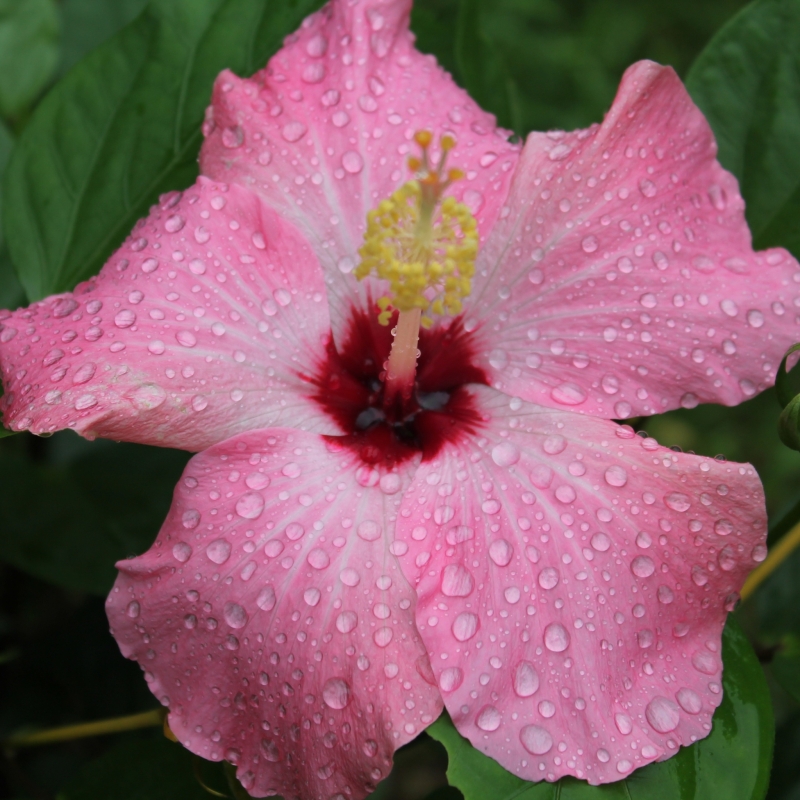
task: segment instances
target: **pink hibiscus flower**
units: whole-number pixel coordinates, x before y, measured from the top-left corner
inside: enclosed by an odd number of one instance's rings
[[[207,117],[200,178],[191,189],[164,196],[92,282],[2,317],[0,340],[6,425],[39,433],[70,427],[82,434],[202,451],[187,466],[156,544],[144,555],[123,562],[107,608],[122,653],[139,661],[179,740],[205,758],[234,762],[243,786],[255,796],[363,797],[389,772],[393,751],[425,729],[446,706],[460,732],[507,768],[530,781],[574,775],[595,784],[612,781],[707,735],[721,695],[720,630],[747,573],[766,554],[762,488],[752,467],[674,452],[610,420],[710,402],[735,404],[772,384],[782,353],[798,337],[798,264],[782,249],[753,253],[736,180],[716,163],[713,134],[672,70],[645,61],[629,68],[604,123],[573,133],[532,133],[520,148],[433,61],[413,48],[407,0],[335,0],[304,23],[263,71],[249,79],[220,75]],[[419,336],[419,364],[403,377],[396,403],[385,396],[384,366],[393,340],[374,310],[387,282],[354,276],[370,213],[406,182],[421,130],[434,134],[427,154],[438,163],[440,145],[463,175],[450,189],[463,225],[443,237],[443,260],[468,240],[472,211],[480,242],[470,293],[455,318],[438,317]]]

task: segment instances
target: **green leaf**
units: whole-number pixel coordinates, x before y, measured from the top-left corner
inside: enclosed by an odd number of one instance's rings
[[[477,0],[460,0],[456,37],[456,59],[465,88],[471,96],[481,107],[493,112],[501,126],[521,132],[521,122],[517,99],[517,88],[499,53],[483,34],[481,22],[481,2]]]
[[[680,749],[677,755],[667,761],[648,765],[618,783],[596,786],[571,778],[564,778],[556,783],[529,783],[509,773],[493,760],[476,749],[458,733],[446,713],[426,730],[446,747],[449,757],[448,780],[462,791],[466,800],[615,800],[705,800],[712,798],[731,800],[761,800],[766,792],[769,779],[774,735],[771,702],[762,670],[746,638],[734,620],[730,617],[723,634],[724,698],[714,717],[713,730],[707,738],[690,747]]]
[[[774,657],[770,664],[771,672],[780,685],[798,702],[800,702],[800,637],[792,634],[786,634],[779,643]]]
[[[195,181],[201,136],[200,128],[215,76],[225,67],[246,75],[263,66],[282,41],[321,2],[314,0],[152,0],[140,17],[75,67],[42,102],[20,138],[6,173],[6,236],[21,281],[31,299],[66,290],[95,273],[163,190],[184,188]]]
[[[98,800],[103,797],[112,800],[209,800],[210,795],[205,792],[194,773],[192,755],[178,744],[168,741],[160,734],[152,737],[131,739],[119,743],[101,757],[87,764],[76,777],[67,784],[58,795],[57,800]]]
[[[39,463],[21,451],[24,444],[42,445],[30,436],[4,442],[0,454],[0,559],[30,574],[69,589],[105,594],[110,588],[116,574],[114,563],[119,559],[145,551],[155,538],[169,507],[173,488],[188,458],[184,452],[133,445],[104,442],[84,444],[71,431],[54,436],[53,443],[76,447],[78,455],[56,463]]]
[[[137,17],[145,7],[147,0],[71,0],[62,0],[61,6],[62,26],[62,40],[59,73],[64,74],[82,58]]]
[[[782,360],[776,376],[776,394],[779,404],[784,407],[779,419],[778,430],[781,440],[786,446],[796,450],[800,450],[800,394],[795,394],[791,389],[789,383],[789,375],[786,369],[787,360],[794,353],[800,350],[800,344],[795,344],[787,351]]]
[[[57,61],[59,24],[57,8],[53,0],[0,0],[0,113],[4,116],[15,116],[25,109],[39,94],[52,76]]]
[[[12,135],[6,126],[0,120],[0,184],[5,171],[6,167],[12,151],[14,142]],[[0,191],[0,222],[2,219],[2,194]],[[2,225],[0,225],[0,246],[2,246],[3,240],[2,229]]]
[[[800,256],[800,47],[800,0],[760,0],[747,7],[717,34],[696,61],[687,78],[687,88],[708,119],[718,140],[720,162],[739,178],[743,195],[747,203],[746,214],[758,248],[781,245]]]

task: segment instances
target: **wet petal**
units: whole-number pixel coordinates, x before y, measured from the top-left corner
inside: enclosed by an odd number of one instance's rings
[[[42,433],[69,427],[90,438],[95,436],[197,450],[244,430],[278,422],[308,429],[337,432],[311,405],[303,376],[313,371],[317,355],[322,359],[329,321],[322,275],[314,255],[300,237],[253,194],[235,186],[229,188],[201,177],[196,185],[181,194],[165,195],[93,280],[78,287],[74,293],[51,297],[0,319],[0,358],[6,390],[3,402],[6,426]]]
[[[358,285],[351,273],[357,262],[368,212],[410,177],[406,157],[419,151],[411,138],[416,130],[430,129],[436,142],[447,131],[458,141],[447,162],[464,170],[466,177],[453,184],[452,194],[473,209],[482,235],[490,231],[502,207],[520,148],[507,142],[510,133],[496,129],[494,116],[482,111],[431,58],[416,51],[407,25],[411,2],[376,0],[355,4],[337,0],[309,18],[263,71],[246,80],[227,72],[218,77],[205,130],[207,138],[201,154],[202,171],[212,177],[252,187],[284,217],[297,225],[314,247],[329,281],[335,336],[339,341],[345,315],[356,292],[365,308],[369,280]]]
[[[497,225],[479,258],[476,292],[467,325],[480,327],[484,345],[484,364],[495,388],[544,404],[616,419],[711,402],[735,405],[772,384],[784,350],[799,337],[800,274],[797,262],[783,249],[753,253],[737,181],[717,163],[714,136],[673,70],[643,61],[627,70],[614,103],[602,125],[571,133],[530,134],[508,202],[511,213]]]
[[[399,532],[408,549],[399,562],[418,593],[417,623],[450,714],[462,734],[513,772],[531,781],[573,775],[595,784],[617,780],[636,767],[667,756],[709,733],[713,711],[721,700],[721,630],[747,574],[765,554],[766,517],[761,486],[753,467],[672,452],[615,423],[511,400],[489,388],[475,387],[475,397],[488,416],[483,436],[421,465],[401,506]]]
[[[313,434],[270,428],[241,435],[192,458],[178,486],[173,506],[154,546],[143,556],[119,563],[120,575],[107,603],[113,632],[124,654],[139,661],[154,693],[170,710],[169,725],[184,745],[204,758],[235,762],[239,779],[251,795],[364,797],[390,770],[393,750],[410,740],[438,716],[442,704],[413,621],[415,597],[391,552],[398,494],[384,494],[371,469],[359,470],[348,450]],[[395,474],[394,484],[407,482],[407,476]]]

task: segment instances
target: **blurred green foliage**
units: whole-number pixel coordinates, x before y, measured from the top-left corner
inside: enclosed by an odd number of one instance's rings
[[[6,515],[0,546],[0,734],[141,711],[154,705],[137,666],[123,660],[109,635],[99,594],[107,588],[116,558],[145,548],[156,532],[185,455],[105,443],[86,443],[67,432],[43,441],[24,434],[0,440],[0,506]],[[522,135],[531,130],[582,127],[603,118],[626,66],[644,57],[673,65],[683,78],[712,36],[745,5],[741,0],[674,0],[670,3],[643,3],[639,0],[495,0],[491,4],[465,0],[418,0],[411,19],[421,50],[431,53],[507,127]],[[0,178],[12,143],[23,130],[48,86],[139,14],[147,2],[137,0],[0,0]],[[199,798],[185,752],[147,732],[7,753],[0,759],[0,797],[25,799],[94,797]],[[800,500],[800,455],[780,445],[776,424],[780,409],[771,391],[733,409],[708,406],[638,421],[638,426],[666,445],[755,464],[764,482],[770,518],[776,522]],[[800,553],[795,553],[740,612],[741,621],[766,663],[777,654],[776,643],[787,631],[800,634]],[[395,773],[376,792],[376,800],[454,800],[459,792],[444,787],[446,761],[441,746],[424,736],[398,753]],[[770,800],[796,800],[800,795],[800,715],[797,702],[774,681],[773,694],[779,725]],[[0,306],[13,307],[27,302],[5,247],[0,240]],[[144,755],[170,778],[158,787],[131,766]],[[775,667],[783,673],[797,667],[792,648]],[[47,547],[49,534],[64,548],[59,559]],[[207,778],[210,785],[225,789],[221,773]],[[140,793],[120,794],[121,779]]]

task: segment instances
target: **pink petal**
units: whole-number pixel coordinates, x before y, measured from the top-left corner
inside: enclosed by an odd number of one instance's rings
[[[674,452],[611,422],[528,404],[483,387],[474,387],[475,400],[488,416],[483,436],[420,466],[402,504],[400,535],[409,548],[399,562],[418,594],[417,624],[451,716],[462,734],[508,769],[531,781],[572,775],[596,784],[617,780],[639,766],[666,757],[709,733],[714,708],[721,702],[721,631],[747,573],[765,556],[766,517],[761,486],[753,467]]]
[[[246,429],[277,423],[336,433],[307,397],[305,376],[315,370],[315,353],[322,359],[330,325],[322,276],[315,256],[297,234],[254,195],[237,186],[227,187],[202,177],[191,190],[164,196],[93,280],[78,287],[75,293],[52,297],[0,319],[0,354],[6,391],[3,401],[6,426],[42,433],[70,427],[91,439],[95,436],[198,450]]]
[[[422,128],[433,131],[437,145],[440,134],[451,132],[458,142],[447,161],[467,174],[453,185],[452,194],[474,209],[482,234],[491,230],[505,198],[520,148],[507,142],[509,132],[496,129],[494,117],[480,109],[431,58],[416,51],[408,26],[410,0],[371,0],[357,4],[336,0],[307,19],[265,69],[246,80],[225,71],[217,80],[205,130],[207,138],[201,154],[202,172],[215,178],[253,187],[274,209],[301,229],[315,248],[328,278],[337,341],[353,296],[360,292],[361,307],[367,307],[367,289],[350,274],[357,262],[368,211],[411,177],[406,164],[408,155],[419,153],[411,137]]]
[[[241,782],[252,796],[363,797],[390,771],[393,750],[410,740],[439,715],[442,703],[413,619],[415,597],[391,552],[402,552],[402,544],[391,544],[396,510],[408,475],[362,468],[337,441],[286,429],[269,429],[242,434],[193,457],[177,487],[173,506],[154,546],[143,556],[119,563],[120,575],[107,603],[112,629],[124,654],[139,661],[155,695],[170,708],[169,725],[184,745],[204,758],[234,762]]]
[[[495,388],[550,406],[570,406],[579,411],[609,418],[623,418],[707,402],[735,405],[772,384],[784,351],[800,337],[796,308],[800,300],[798,263],[781,248],[753,254],[737,181],[716,162],[716,145],[710,128],[671,68],[640,61],[625,72],[616,100],[602,125],[571,133],[530,134],[508,201],[511,213],[497,225],[478,259],[483,281],[476,291],[468,325],[483,325],[484,366]]]

